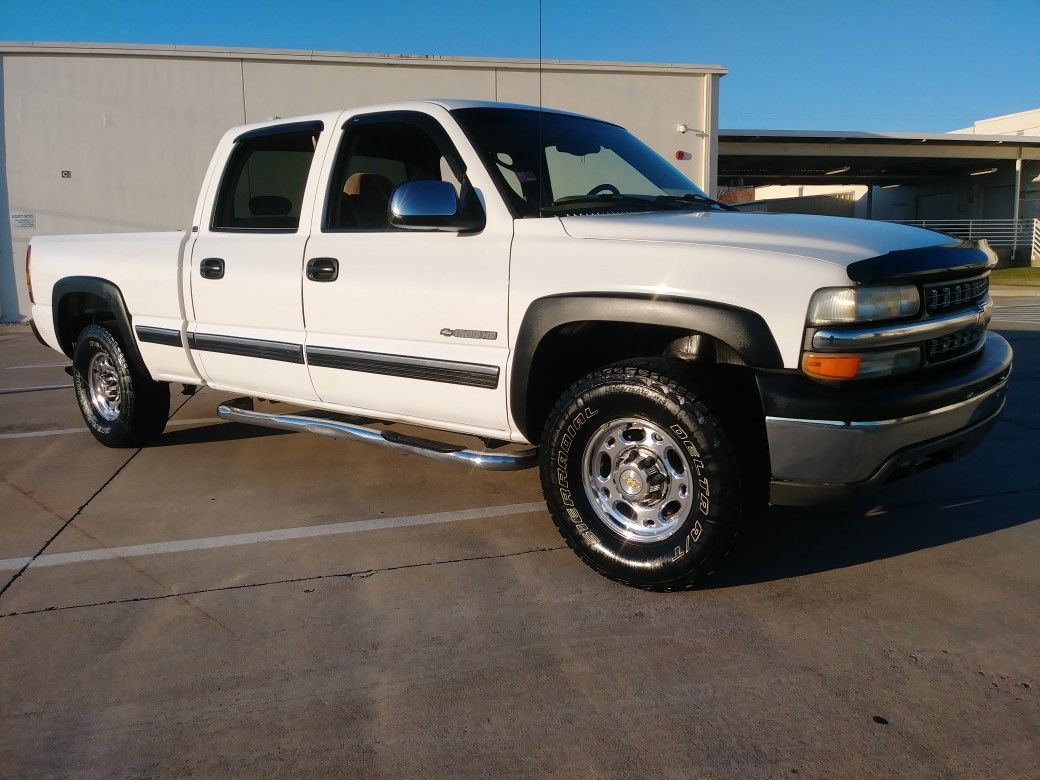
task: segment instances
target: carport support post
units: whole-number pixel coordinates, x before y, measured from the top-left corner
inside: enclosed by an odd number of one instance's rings
[[[1013,204],[1013,243],[1011,257],[1012,262],[1016,257],[1017,249],[1019,241],[1019,227],[1021,184],[1023,161],[1020,155],[1015,162],[1015,174]]]

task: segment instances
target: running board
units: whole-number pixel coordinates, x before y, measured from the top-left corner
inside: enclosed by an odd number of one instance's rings
[[[238,423],[296,431],[306,431],[321,435],[369,443],[434,459],[454,462],[480,469],[502,471],[526,469],[537,465],[537,448],[511,453],[497,453],[471,450],[460,446],[366,427],[341,420],[320,418],[288,413],[268,413],[255,411],[252,398],[240,398],[218,405],[217,413],[220,418]]]

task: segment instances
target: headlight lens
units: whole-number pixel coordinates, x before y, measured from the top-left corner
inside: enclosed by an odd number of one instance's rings
[[[821,289],[814,294],[810,303],[808,315],[809,324],[816,326],[898,319],[915,315],[920,311],[920,297],[917,287],[912,285],[886,287],[858,287]]]

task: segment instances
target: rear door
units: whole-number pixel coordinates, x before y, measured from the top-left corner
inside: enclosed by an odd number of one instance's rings
[[[307,262],[334,262],[339,270],[335,279],[304,276],[303,295],[307,326],[307,354],[313,386],[322,401],[392,419],[410,419],[498,434],[508,432],[506,397],[508,269],[513,222],[497,195],[483,198],[487,221],[482,231],[467,233],[397,229],[387,223],[387,206],[394,187],[408,180],[437,179],[452,182],[458,191],[467,172],[478,193],[494,193],[493,185],[448,112],[441,110],[443,122],[422,111],[384,112],[352,117],[335,138],[335,163],[328,167],[320,187],[325,202],[315,210]]]
[[[235,140],[203,214],[211,215],[207,223],[198,225],[198,235],[192,251],[190,273],[194,321],[189,324],[188,340],[195,358],[210,384],[216,387],[289,400],[312,401],[316,399],[304,359],[304,325],[301,301],[302,267],[314,197],[312,184],[321,168],[323,122],[315,120],[266,127],[244,133]]]

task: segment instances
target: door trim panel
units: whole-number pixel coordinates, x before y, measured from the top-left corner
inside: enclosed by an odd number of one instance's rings
[[[487,389],[498,389],[500,370],[498,366],[437,359],[308,345],[306,349],[307,362],[312,367],[322,367],[469,386]]]

